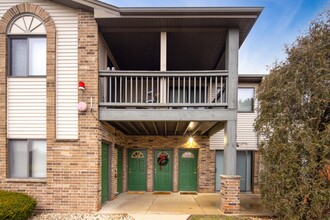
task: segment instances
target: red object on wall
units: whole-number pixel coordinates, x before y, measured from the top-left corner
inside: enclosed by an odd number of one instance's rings
[[[83,82],[79,82],[79,86],[78,84],[79,87],[77,87],[81,90],[85,90],[85,83]]]

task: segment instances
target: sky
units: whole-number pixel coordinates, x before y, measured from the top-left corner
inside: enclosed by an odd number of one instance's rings
[[[118,7],[222,7],[235,6],[242,7],[246,6],[251,7],[265,7],[262,13],[241,47],[239,53],[239,73],[262,74],[267,74],[275,61],[280,61],[286,58],[284,47],[293,43],[296,37],[306,32],[311,21],[321,12],[326,8],[330,9],[330,0],[101,0]]]

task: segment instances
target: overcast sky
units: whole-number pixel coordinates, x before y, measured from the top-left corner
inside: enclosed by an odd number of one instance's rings
[[[284,45],[293,43],[296,37],[300,34],[306,31],[311,20],[318,14],[326,8],[330,8],[330,0],[101,0],[119,7],[213,7],[236,6],[253,6],[264,7],[264,10],[250,33],[241,47],[239,53],[239,73],[268,73],[268,67],[272,65],[276,59],[281,60],[285,59],[284,49]]]

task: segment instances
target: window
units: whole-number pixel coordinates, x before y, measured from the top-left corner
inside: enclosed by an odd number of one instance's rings
[[[12,178],[46,178],[46,140],[9,140],[9,176]]]
[[[32,15],[24,15],[15,19],[12,23],[7,34],[9,39],[9,76],[46,76],[46,34],[44,26],[42,22],[36,17]]]
[[[136,151],[132,153],[131,158],[144,158],[144,154],[143,153],[139,151]]]
[[[238,111],[241,112],[253,112],[254,110],[254,88],[238,88]]]
[[[194,154],[188,151],[186,152],[184,152],[181,157],[182,158],[187,158],[185,159],[191,158],[195,158]]]

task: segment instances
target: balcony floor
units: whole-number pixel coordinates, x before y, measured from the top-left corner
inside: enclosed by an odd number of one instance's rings
[[[198,135],[211,136],[224,128],[226,121],[231,120],[235,120],[236,115],[236,111],[225,109],[100,109],[100,120],[110,124],[127,135],[150,135],[173,136]]]

